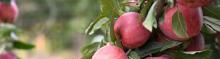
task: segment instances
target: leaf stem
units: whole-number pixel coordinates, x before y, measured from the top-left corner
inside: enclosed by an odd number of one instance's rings
[[[129,49],[126,53],[127,56],[132,50],[133,49]]]

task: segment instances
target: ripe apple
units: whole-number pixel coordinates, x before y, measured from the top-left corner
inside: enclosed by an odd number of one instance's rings
[[[160,29],[165,35],[174,40],[181,41],[183,41],[194,36],[198,35],[200,33],[202,26],[202,22],[203,18],[202,18],[203,16],[201,7],[195,8],[191,8],[179,5],[171,8],[169,8],[165,11],[164,20],[161,20],[160,23]]]
[[[1,0],[0,5],[0,22],[2,22],[13,23],[18,15],[18,10],[15,0],[10,0],[10,3],[2,2]]]
[[[132,48],[131,49],[139,47],[143,45],[148,39],[150,35],[150,32],[142,25],[143,21],[142,19],[143,19],[140,15],[139,13],[133,12],[128,12],[126,13],[125,13],[119,17],[117,21],[115,22],[114,29],[114,33],[115,31],[117,38],[118,36],[120,40],[121,38],[122,44],[123,46],[128,48]]]
[[[17,59],[17,57],[11,52],[2,52],[4,53],[0,54],[0,59]]]
[[[200,34],[192,38],[191,42],[190,43],[185,50],[186,51],[201,51],[205,49],[205,42],[204,38],[202,34]]]
[[[97,50],[93,56],[92,55],[92,59],[128,59],[128,58],[123,50],[124,49],[122,49],[118,47],[108,43],[107,45]]]

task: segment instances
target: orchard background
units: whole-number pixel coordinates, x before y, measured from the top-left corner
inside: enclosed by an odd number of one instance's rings
[[[21,59],[80,59],[81,55],[80,50],[81,47],[85,44],[86,36],[84,33],[84,31],[89,24],[97,15],[99,5],[98,0],[16,0],[17,5],[19,10],[19,14],[17,20],[12,24],[16,26],[19,31],[21,31],[19,35],[18,36],[20,41],[31,44],[35,45],[35,47],[29,50],[15,49],[13,51],[16,55],[18,57]]]

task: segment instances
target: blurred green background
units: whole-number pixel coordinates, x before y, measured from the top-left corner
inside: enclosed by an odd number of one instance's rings
[[[84,32],[86,28],[92,20],[96,19],[94,18],[98,15],[100,8],[98,0],[17,0],[18,7],[20,12],[19,15],[18,19],[16,21],[16,26],[22,29],[23,33],[20,37],[22,41],[31,43],[37,45],[34,49],[26,51],[24,50],[15,50],[16,54],[22,59],[80,59],[81,55],[80,53],[80,49],[85,43],[86,37],[87,37],[84,33]]]

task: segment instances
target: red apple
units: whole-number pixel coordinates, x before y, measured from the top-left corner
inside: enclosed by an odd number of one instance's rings
[[[18,10],[15,0],[11,0],[11,2],[10,3],[0,2],[0,22],[4,22],[13,23],[15,20],[18,14]]]
[[[195,8],[208,5],[212,3],[212,0],[176,0],[177,4],[189,7]]]
[[[120,48],[111,44],[107,44],[107,45],[97,50],[93,56],[92,55],[92,59],[128,59],[128,58],[123,50],[123,49]]]
[[[0,54],[0,59],[17,59],[17,57],[11,52],[2,52],[4,53]]]
[[[174,6],[176,7],[169,8],[165,11],[164,20],[160,22],[160,28],[163,33],[170,38],[174,40],[181,41],[183,41],[194,36],[198,35],[200,33],[202,26],[202,22],[203,18],[202,11],[201,7],[195,8],[191,8],[179,5],[178,6]]]
[[[161,55],[163,56],[153,57],[147,57],[144,59],[173,59],[171,56],[167,55]]]
[[[186,51],[201,51],[205,49],[205,42],[204,38],[202,34],[200,34],[192,38],[191,42],[190,43],[185,50]]]
[[[115,31],[117,38],[118,36],[120,40],[121,38],[122,44],[123,46],[128,48],[132,48],[131,49],[139,47],[143,45],[148,39],[150,35],[150,33],[147,29],[146,30],[142,24],[143,20],[141,19],[143,19],[140,15],[139,13],[133,12],[128,12],[126,13],[125,13],[119,17],[117,21],[115,22],[114,29],[114,33]]]

